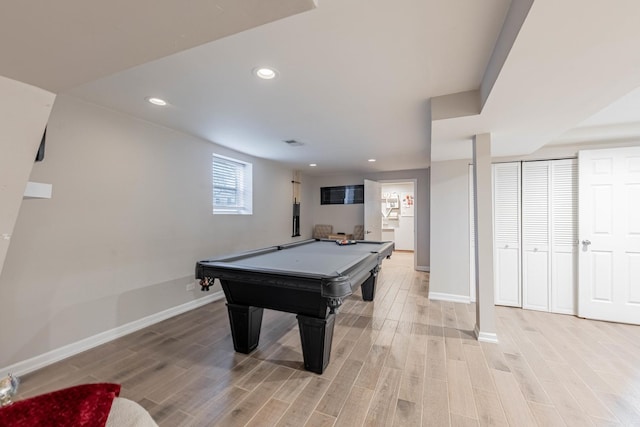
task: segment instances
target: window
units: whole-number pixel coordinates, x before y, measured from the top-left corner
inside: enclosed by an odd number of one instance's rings
[[[252,214],[252,164],[214,154],[212,164],[213,188],[213,214]]]

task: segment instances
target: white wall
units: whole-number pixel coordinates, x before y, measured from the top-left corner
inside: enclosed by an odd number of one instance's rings
[[[196,261],[219,254],[262,247],[291,241],[292,170],[279,164],[243,155],[197,138],[64,96],[58,96],[48,124],[46,158],[34,167],[30,180],[53,183],[54,192],[51,200],[25,200],[22,204],[0,281],[0,300],[4,302],[0,315],[0,334],[3,343],[0,355],[0,367],[10,365],[208,295],[198,290],[185,291],[186,284],[194,282],[194,269]],[[213,152],[253,163],[254,187],[253,216],[212,216],[211,157]],[[310,237],[309,214],[302,214],[303,237]]]
[[[41,138],[55,98],[54,94],[39,88],[17,81],[0,76],[0,274],[7,253],[29,175],[32,169]]]
[[[346,205],[320,205],[320,188],[327,186],[350,185],[363,184],[364,179],[379,181],[411,181],[415,180],[416,184],[414,190],[415,201],[416,229],[415,253],[417,268],[428,271],[430,263],[430,173],[428,169],[408,170],[359,174],[320,176],[310,176],[306,179],[310,184],[312,210],[309,232],[315,224],[332,224],[335,231],[342,231],[353,230],[353,226],[364,222],[364,204]]]
[[[431,169],[431,248],[430,293],[461,296],[469,297],[469,185],[468,170],[469,160],[455,160],[454,161],[432,162]]]
[[[362,185],[365,178],[361,175],[333,175],[329,176],[312,176],[308,179],[312,184],[311,205],[313,222],[310,225],[310,232],[315,224],[332,224],[334,233],[341,232],[352,233],[355,225],[363,224],[364,218],[364,204],[334,205],[324,205],[320,204],[320,188],[324,187],[350,185]]]

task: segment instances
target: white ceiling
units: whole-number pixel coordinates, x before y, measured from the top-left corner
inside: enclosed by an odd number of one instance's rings
[[[620,133],[625,128],[625,139],[640,136],[640,110],[629,99],[597,116],[593,115],[640,86],[640,25],[640,1],[618,0],[615,7],[599,0],[534,0],[523,24],[510,34],[516,21],[510,0],[397,0],[318,0],[316,9],[310,0],[299,11],[293,8],[295,0],[269,2],[287,6],[278,20],[262,5],[260,19],[269,23],[241,32],[227,29],[228,36],[210,33],[210,43],[192,42],[193,48],[172,54],[154,47],[156,60],[133,55],[129,63],[117,63],[117,45],[128,42],[117,37],[102,50],[106,56],[81,84],[59,83],[62,92],[200,137],[251,155],[285,162],[308,173],[399,170],[428,167],[430,143],[432,160],[469,158],[471,136],[491,132],[495,156],[527,154],[548,143],[575,143],[595,138],[594,127]],[[434,121],[431,125],[428,99],[433,97],[485,89],[484,105],[480,114]],[[191,5],[189,19],[181,12],[171,40],[179,39],[192,19],[196,28],[204,28],[197,12],[211,13],[210,1]],[[179,8],[164,8],[166,1],[147,5],[148,19],[168,23]],[[250,73],[254,67],[268,64],[280,72],[274,81],[259,81]],[[97,12],[85,6],[70,11],[67,18],[74,22]],[[170,106],[161,109],[145,102],[147,96],[164,97]],[[80,65],[49,57],[59,71]],[[245,14],[264,2],[257,0],[243,0]],[[513,9],[527,9],[532,0],[513,0]],[[101,35],[109,38],[119,27],[106,25]],[[224,17],[211,21],[211,27],[228,25]],[[299,140],[303,146],[289,147],[283,140]],[[90,28],[80,28],[75,35],[79,41]],[[213,2],[231,8],[233,0]],[[100,44],[94,30],[89,44]],[[157,46],[172,46],[171,41],[161,40]],[[138,35],[132,34],[128,43],[135,45]],[[116,3],[126,11],[127,1]],[[155,45],[146,36],[140,40]],[[497,70],[494,77],[486,68]],[[314,170],[307,164],[318,163]],[[84,4],[81,0],[66,2]]]
[[[102,2],[79,0],[58,0],[54,1],[3,1],[0,15],[0,75],[34,85],[56,93],[104,76],[269,22],[314,8],[316,0],[281,0],[266,2],[262,0],[190,0],[186,3],[180,0],[113,0]]]

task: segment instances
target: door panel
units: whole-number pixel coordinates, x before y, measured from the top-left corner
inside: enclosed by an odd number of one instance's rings
[[[507,245],[502,245],[504,246],[496,249],[496,257],[495,261],[497,268],[495,272],[495,304],[520,307],[520,270],[519,266],[520,254],[520,248],[512,248]]]
[[[523,308],[544,311],[549,311],[549,289],[548,284],[549,268],[548,252],[532,250],[526,251],[523,255]]]
[[[640,287],[636,284],[640,284],[640,254],[636,253],[632,254],[627,254],[627,258],[626,262],[628,269],[628,275],[627,282],[637,285],[629,287],[629,303],[640,304]]]
[[[551,289],[552,293],[551,297],[552,305],[551,311],[555,313],[575,314],[575,297],[576,299],[575,285],[577,281],[576,267],[577,263],[576,253],[574,248],[570,248],[567,252],[562,252],[558,249],[554,249],[552,261],[552,285]]]
[[[592,273],[592,299],[596,301],[608,303],[612,302],[612,295],[613,279],[612,275],[613,257],[611,251],[592,251],[592,264],[593,268]]]

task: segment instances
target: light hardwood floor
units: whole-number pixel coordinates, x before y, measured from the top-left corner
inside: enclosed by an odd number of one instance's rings
[[[413,272],[413,254],[397,253],[383,263],[375,302],[363,302],[358,294],[347,299],[337,317],[330,363],[323,376],[303,371],[298,328],[295,315],[265,310],[259,348],[250,355],[234,354],[224,301],[219,301],[162,322],[22,377],[20,398],[86,382],[116,382],[123,385],[122,395],[145,406],[160,426],[324,426],[395,425],[472,426],[476,425],[513,426],[597,426],[640,425],[640,327],[579,319],[575,317],[501,307],[496,308],[499,344],[480,343],[473,338],[475,305],[428,301],[428,273]]]

